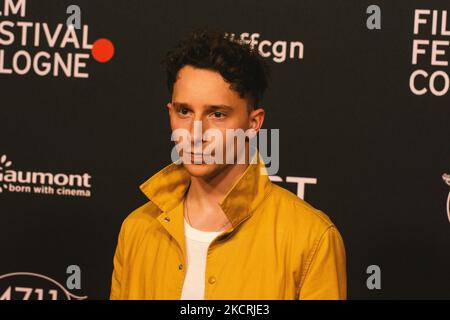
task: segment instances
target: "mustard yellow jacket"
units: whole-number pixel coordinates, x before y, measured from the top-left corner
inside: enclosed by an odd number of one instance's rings
[[[346,299],[346,261],[344,245],[340,234],[327,215],[311,206],[289,191],[271,182],[268,177],[263,163],[250,165],[219,204],[231,222],[232,227],[215,238],[208,248],[205,278],[205,299]],[[183,198],[190,183],[190,176],[182,165],[172,163],[143,183],[140,188],[150,201],[133,211],[122,224],[115,253],[110,299],[180,299],[186,268],[186,256],[183,219]]]

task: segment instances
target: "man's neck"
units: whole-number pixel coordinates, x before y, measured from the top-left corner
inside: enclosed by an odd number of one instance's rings
[[[230,221],[219,205],[220,202],[247,168],[249,164],[235,164],[229,165],[217,175],[209,178],[195,177],[191,177],[191,183],[187,193],[188,211],[188,218],[192,226],[203,231],[217,231]]]
[[[235,164],[233,165],[229,165],[217,175],[213,177],[204,178],[202,177],[191,177],[191,182],[188,194],[190,201],[200,202],[204,201],[214,203],[219,203],[233,185],[245,171],[249,164]]]

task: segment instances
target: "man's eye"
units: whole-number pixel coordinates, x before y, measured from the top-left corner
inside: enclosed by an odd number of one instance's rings
[[[180,108],[179,112],[184,115],[187,115],[189,111],[187,108]]]
[[[216,118],[220,118],[224,116],[225,115],[221,112],[217,111],[213,113],[214,117]]]

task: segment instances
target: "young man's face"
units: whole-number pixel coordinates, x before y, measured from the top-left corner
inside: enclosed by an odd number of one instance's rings
[[[241,129],[245,131],[251,128],[257,132],[261,127],[264,119],[264,109],[249,109],[249,99],[241,98],[238,92],[234,91],[218,72],[187,65],[180,69],[178,76],[173,88],[172,101],[167,104],[172,130],[183,129],[190,131],[190,151],[194,154],[194,121],[201,121],[203,134],[209,129],[215,129],[221,133],[223,144],[222,152],[223,156],[221,164],[216,163],[207,164],[203,161],[197,164],[200,157],[184,154],[192,160],[190,164],[184,163],[185,167],[192,176],[208,178],[212,178],[226,168],[226,155],[227,145],[233,144],[233,139],[226,140],[226,129]],[[213,142],[203,139],[200,143],[203,150]],[[237,152],[235,145],[235,157]],[[183,156],[184,150],[179,156]]]

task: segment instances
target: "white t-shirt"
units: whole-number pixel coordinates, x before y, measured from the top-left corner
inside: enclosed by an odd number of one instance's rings
[[[209,244],[213,241],[215,237],[222,233],[224,231],[210,232],[202,231],[194,228],[184,219],[185,240],[187,256],[187,269],[182,291],[181,300],[204,300],[205,276],[206,260]]]

